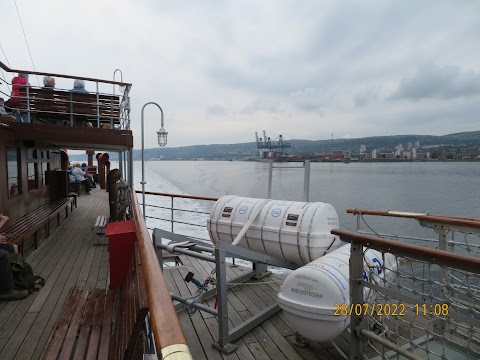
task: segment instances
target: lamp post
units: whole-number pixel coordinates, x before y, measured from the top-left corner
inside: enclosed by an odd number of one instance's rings
[[[158,139],[158,143],[160,147],[164,147],[167,143],[167,137],[168,133],[164,128],[164,124],[163,111],[161,107],[157,103],[153,102],[149,102],[142,106],[141,115],[141,132],[142,138],[141,136],[142,149],[141,153],[142,173],[142,182],[141,180],[142,188],[142,192],[143,214],[145,220],[146,216],[145,191],[145,187],[146,181],[145,183],[144,166],[144,110],[146,106],[151,104],[155,105],[160,109],[161,115],[161,128],[157,133]]]

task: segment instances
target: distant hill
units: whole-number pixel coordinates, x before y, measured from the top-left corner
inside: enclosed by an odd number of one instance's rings
[[[471,131],[440,136],[426,135],[403,135],[381,136],[358,138],[345,139],[313,140],[285,140],[291,143],[293,147],[289,153],[306,153],[327,152],[333,150],[358,150],[361,145],[365,145],[368,149],[383,148],[381,147],[392,148],[400,143],[405,145],[409,142],[420,142],[420,146],[439,145],[451,145],[480,146],[480,131]],[[145,149],[145,159],[181,159],[185,160],[198,159],[242,159],[257,156],[257,147],[255,142],[247,142],[249,143],[231,144],[198,145],[181,147],[172,147]],[[141,157],[140,150],[134,150],[133,158],[138,161]],[[116,154],[111,154],[112,161],[116,158]],[[79,160],[85,158],[85,156],[78,156]],[[74,155],[71,159],[76,159],[78,155]]]

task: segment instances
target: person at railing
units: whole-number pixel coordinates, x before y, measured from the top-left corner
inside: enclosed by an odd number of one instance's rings
[[[5,103],[3,98],[0,98],[0,119],[3,120],[9,120],[14,121],[16,120],[15,116],[12,115],[6,111],[5,107]]]
[[[24,73],[18,73],[18,75],[12,79],[12,88],[10,101],[11,107],[15,109],[16,122],[29,122],[28,118],[27,113],[20,111],[20,87],[31,87],[28,81],[28,74]]]
[[[82,182],[84,185],[85,189],[85,193],[88,195],[90,195],[90,186],[88,181],[85,177],[85,172],[81,169],[80,164],[81,163],[76,163],[73,168],[72,173],[75,177],[75,181],[78,182]]]
[[[28,290],[14,290],[14,281],[13,274],[10,262],[9,253],[18,253],[18,247],[14,244],[8,241],[8,234],[0,234],[0,301],[19,300],[27,297],[29,294]],[[10,219],[6,216],[0,214],[0,228]]]
[[[76,92],[87,93],[89,92],[85,89],[85,84],[84,80],[77,79],[74,81],[74,85],[73,89],[71,89],[72,92]]]
[[[55,78],[54,78],[50,76],[45,76],[43,79],[44,89],[54,89],[55,87]]]

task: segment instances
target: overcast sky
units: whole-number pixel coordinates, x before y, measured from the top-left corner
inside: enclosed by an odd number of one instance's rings
[[[254,142],[254,132],[265,130],[272,139],[282,133],[286,139],[319,139],[363,136],[405,134],[430,134],[441,135],[455,132],[479,130],[480,96],[480,1],[365,1],[308,1],[304,0],[248,1],[109,1],[16,0],[18,5],[36,68],[40,71],[111,79],[116,68],[123,70],[124,81],[131,82],[132,122],[136,148],[140,147],[141,106],[150,101],[158,102],[164,110],[166,129],[169,133],[168,147],[200,144]],[[12,68],[33,69],[13,0],[2,0],[0,4],[1,44]],[[145,112],[146,148],[156,147],[156,133],[160,126],[158,109],[151,106]],[[57,85],[67,88],[72,86],[57,80]],[[0,52],[0,59],[6,63],[5,55]],[[31,77],[30,82],[36,86],[36,79]]]

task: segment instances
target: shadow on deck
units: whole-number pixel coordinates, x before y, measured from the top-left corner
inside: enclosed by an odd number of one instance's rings
[[[41,290],[20,301],[0,302],[0,359],[38,359],[41,355],[61,311],[70,289],[76,284],[90,287],[107,288],[109,263],[107,246],[93,246],[96,236],[92,229],[96,216],[109,214],[108,201],[108,193],[98,188],[92,190],[92,196],[78,196],[78,207],[52,231],[49,238],[40,244],[39,248],[30,254],[26,259],[32,266],[36,275],[40,275],[46,279],[46,284]]]

